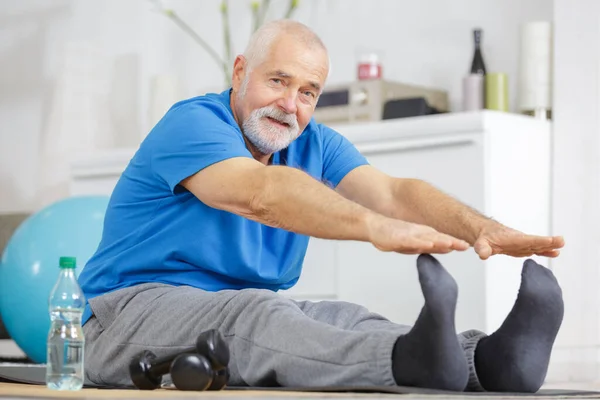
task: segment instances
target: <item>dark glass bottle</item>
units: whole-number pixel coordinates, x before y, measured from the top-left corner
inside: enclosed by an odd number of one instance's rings
[[[474,52],[470,72],[472,74],[486,75],[486,70],[481,48],[482,33],[482,29],[474,29],[473,32],[474,48]]]

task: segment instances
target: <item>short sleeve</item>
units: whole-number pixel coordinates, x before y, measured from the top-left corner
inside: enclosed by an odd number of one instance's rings
[[[246,147],[240,131],[232,116],[221,106],[217,104],[187,104],[178,108],[171,109],[150,134],[155,136],[152,141],[151,160],[152,170],[167,183],[172,193],[182,180],[217,162],[236,157],[253,157]]]
[[[359,166],[368,165],[368,161],[356,148],[348,139],[336,131],[323,125],[319,125],[321,130],[323,141],[323,181],[335,188],[344,177],[351,171]]]

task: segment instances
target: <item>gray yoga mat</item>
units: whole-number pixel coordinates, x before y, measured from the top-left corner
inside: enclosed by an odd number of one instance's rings
[[[582,398],[595,398],[600,399],[600,392],[575,390],[549,389],[544,389],[534,394],[528,393],[472,392],[458,392],[397,386],[377,386],[335,387],[228,387],[224,390],[248,391],[246,390],[312,392],[339,393],[377,393],[407,395],[411,394],[420,395],[475,397],[494,397],[499,398],[524,397]],[[40,385],[45,385],[45,365],[33,364],[0,363],[0,382],[18,383]],[[101,387],[108,390],[117,388]],[[98,386],[86,385],[86,387],[96,387]]]

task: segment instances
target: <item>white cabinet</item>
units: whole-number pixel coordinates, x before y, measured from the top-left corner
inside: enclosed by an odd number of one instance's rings
[[[442,133],[429,136],[426,132],[415,132],[416,137],[407,137],[394,149],[387,150],[385,141],[379,142],[379,146],[365,149],[364,153],[374,166],[393,176],[417,178],[428,181],[447,193],[478,209],[484,208],[484,176],[482,142],[482,132],[471,131],[465,131]],[[340,299],[359,302],[397,322],[411,323],[417,318],[423,302],[416,269],[416,256],[380,252],[371,245],[362,243],[358,244],[340,243],[339,284]],[[456,254],[451,256],[439,257],[460,285],[461,311],[457,311],[457,325],[481,327],[485,312],[485,286],[476,283],[484,281],[484,268],[466,254]]]
[[[374,166],[393,176],[423,179],[484,214],[514,228],[533,234],[550,235],[550,123],[520,115],[483,111],[479,112],[441,115],[334,127],[350,139]],[[331,298],[360,303],[396,322],[410,324],[415,320],[423,304],[416,268],[416,256],[380,252],[368,243],[320,241],[310,247],[305,266],[305,275],[300,279],[304,286],[290,290],[297,297]],[[523,260],[499,255],[482,262],[471,248],[467,251],[437,256],[455,278],[459,286],[459,299],[456,316],[457,330],[473,328],[488,331],[496,330],[511,309],[517,294]],[[335,291],[323,293],[309,289],[334,287]],[[547,266],[547,258],[534,257]],[[329,285],[321,281],[332,278],[336,280]],[[333,268],[329,263],[332,258],[335,262]]]
[[[334,127],[355,144],[374,166],[393,176],[423,179],[487,215],[517,229],[536,234],[549,234],[550,156],[550,123],[525,116],[487,111],[468,113],[447,114]],[[415,265],[416,256],[380,252],[368,243],[346,242],[311,239],[302,276],[297,286],[283,293],[298,299],[333,299],[356,302],[384,315],[396,322],[410,324],[415,320],[423,303]],[[523,259],[495,256],[483,263],[472,250],[438,257],[455,278],[459,286],[459,302],[456,316],[458,330],[473,328],[489,331],[497,328],[511,308],[517,293]],[[71,194],[109,193],[134,151],[128,149],[101,154],[72,164]]]

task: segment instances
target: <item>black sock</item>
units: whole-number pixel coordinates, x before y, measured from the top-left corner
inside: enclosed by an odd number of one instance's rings
[[[537,392],[543,383],[547,372],[553,344],[561,324],[564,311],[561,288],[551,271],[528,258],[523,265],[521,285],[515,305],[499,329],[491,335],[480,341],[475,352],[475,366],[480,383],[488,391],[517,392]]]
[[[429,255],[420,255],[417,260],[420,285],[424,295],[425,303],[417,320],[410,332],[398,338],[394,347],[392,359],[393,375],[398,385],[459,391],[463,391],[467,384],[469,375],[467,362],[462,348],[458,340],[455,330],[455,311],[458,293],[457,283],[435,258]]]

